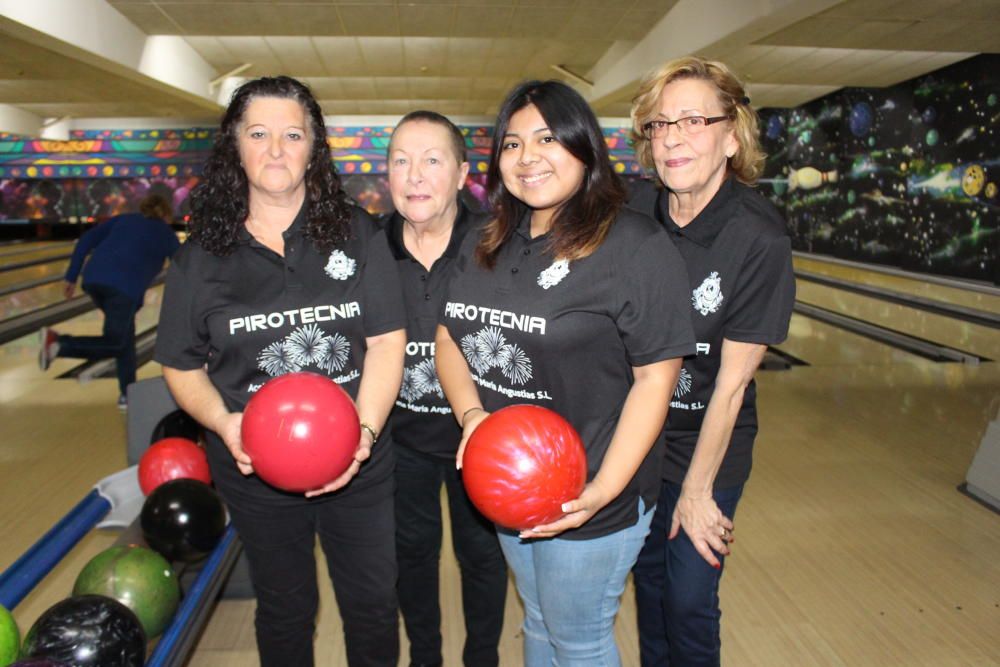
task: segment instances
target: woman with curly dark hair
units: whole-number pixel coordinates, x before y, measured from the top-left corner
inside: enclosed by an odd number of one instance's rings
[[[398,635],[391,451],[380,434],[399,388],[402,373],[406,323],[397,269],[382,232],[363,211],[349,204],[331,160],[321,109],[306,86],[288,76],[251,80],[236,91],[224,117],[202,180],[192,194],[191,240],[179,250],[169,270],[155,354],[176,402],[209,430],[207,450],[215,483],[227,504],[246,551],[257,598],[256,629],[261,665],[313,665],[313,638],[318,600],[314,546],[317,533],[325,553],[343,621],[348,664],[395,667],[398,656]],[[327,374],[353,397],[363,426],[354,462],[342,476],[301,496],[277,490],[253,475],[253,460],[241,449],[241,412],[252,394],[270,378],[297,370]]]

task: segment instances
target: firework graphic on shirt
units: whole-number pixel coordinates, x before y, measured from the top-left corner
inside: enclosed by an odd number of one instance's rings
[[[325,338],[327,343],[326,354],[317,364],[320,368],[330,374],[342,371],[347,363],[350,351],[350,342],[342,335],[337,332]]]
[[[476,336],[476,344],[481,356],[488,368],[495,368],[503,366],[509,353],[509,347],[506,342],[506,338],[498,327],[487,327],[479,332]]]
[[[466,359],[472,369],[478,374],[483,375],[489,370],[490,366],[481,353],[478,342],[478,337],[474,334],[468,334],[463,336],[460,342],[461,348]]]
[[[503,363],[501,370],[502,374],[515,385],[522,385],[532,378],[532,362],[525,352],[515,344],[510,344],[507,348]]]
[[[461,348],[471,368],[480,375],[484,375],[493,368],[497,369],[513,384],[522,385],[532,378],[532,363],[525,351],[516,344],[507,342],[505,337],[498,327],[487,327],[474,334],[468,334],[461,339]]]
[[[420,398],[423,394],[416,379],[413,367],[408,367],[403,369],[403,375],[399,395],[404,401],[411,402]]]
[[[682,367],[678,379],[674,392],[674,397],[679,398],[685,395],[691,391],[693,384],[693,378],[686,368]]]
[[[420,391],[421,396],[432,393],[436,394],[440,398],[444,398],[444,394],[437,373],[433,359],[424,359],[420,363],[413,367],[413,374],[415,382]]]
[[[293,372],[298,372],[302,367],[296,360],[296,354],[288,344],[286,340],[278,340],[265,347],[257,356],[258,367],[264,372],[273,377]]]
[[[325,333],[317,324],[310,324],[297,329],[287,336],[285,341],[299,366],[319,365],[328,355],[329,342]]]

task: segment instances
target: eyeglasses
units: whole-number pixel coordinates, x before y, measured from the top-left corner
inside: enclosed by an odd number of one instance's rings
[[[709,125],[731,119],[730,116],[707,117],[703,116],[687,116],[674,121],[660,120],[653,120],[642,125],[642,131],[645,139],[657,139],[666,136],[671,125],[676,125],[682,135],[691,136],[696,135],[704,131]]]

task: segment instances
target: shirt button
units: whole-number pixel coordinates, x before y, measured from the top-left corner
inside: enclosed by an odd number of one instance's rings
[[[295,268],[293,267],[288,267],[288,271],[291,273],[293,273],[295,272]]]
[[[514,274],[518,273],[519,269],[516,267],[515,267],[511,269],[511,273]]]
[[[530,249],[527,249],[527,248],[523,250],[523,255],[527,256],[531,254],[531,253]]]
[[[427,277],[427,275],[425,274],[423,275],[421,275],[420,280],[422,281],[426,281]]]
[[[425,294],[425,300],[429,301],[431,299],[431,295],[429,294]]]

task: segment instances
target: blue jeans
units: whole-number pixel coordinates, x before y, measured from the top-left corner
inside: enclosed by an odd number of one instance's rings
[[[500,533],[500,543],[509,567],[514,573],[516,586],[524,606],[524,667],[618,667],[621,663],[614,637],[614,623],[627,577],[648,532],[654,512],[639,513],[637,524],[603,537],[580,541],[563,539],[521,540],[515,535]]]
[[[104,315],[103,331],[101,336],[81,336],[59,335],[59,357],[91,359],[115,358],[120,394],[125,396],[127,386],[136,380],[135,326],[134,321],[139,305],[132,298],[121,292],[112,288],[100,285],[85,285],[84,289]]]
[[[664,481],[650,533],[633,569],[637,608],[641,667],[712,667],[720,665],[720,616],[718,589],[724,565],[723,554],[715,553],[723,567],[717,570],[707,563],[697,551],[682,528],[675,539],[668,540],[672,516],[681,491],[680,484]],[[743,490],[741,486],[713,491],[713,496],[722,513],[732,520]]]

